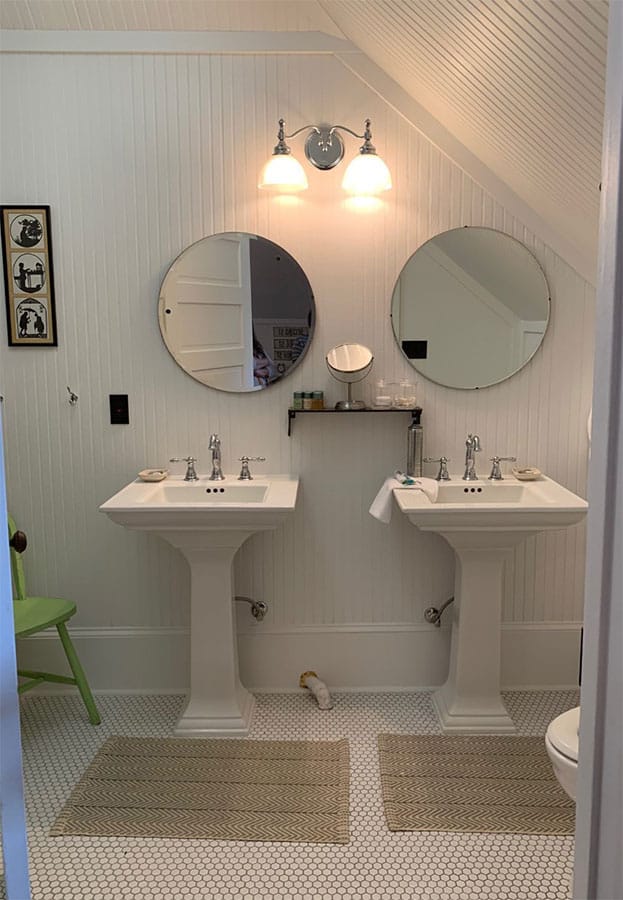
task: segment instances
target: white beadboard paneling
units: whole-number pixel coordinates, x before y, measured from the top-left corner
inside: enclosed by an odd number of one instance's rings
[[[248,625],[249,610],[245,605],[246,615],[239,616],[238,646],[243,684],[255,692],[297,692],[301,672],[314,669],[333,690],[401,691],[440,685],[445,679],[450,649],[450,628],[394,623],[372,625],[272,627],[265,622]],[[189,629],[181,627],[71,628],[71,635],[95,691],[106,693],[184,693],[189,685]],[[544,626],[524,625],[503,626],[502,635],[502,683],[505,689],[540,689],[577,686],[578,677],[579,626],[550,623]],[[66,660],[54,629],[19,641],[19,666],[68,673]],[[38,693],[75,692],[75,687],[45,685]]]
[[[325,56],[2,56],[2,121],[14,124],[2,130],[2,200],[7,203],[35,201],[51,204],[59,333],[58,349],[2,348],[1,381],[5,402],[8,492],[13,512],[32,537],[26,560],[32,589],[76,599],[79,626],[182,626],[188,623],[188,573],[179,554],[155,537],[123,530],[98,513],[97,506],[146,466],[163,465],[172,455],[194,454],[206,470],[210,431],[222,434],[225,470],[234,471],[242,453],[266,455],[265,472],[291,471],[302,477],[300,504],[292,520],[273,533],[254,536],[243,546],[236,564],[236,590],[270,603],[268,622],[273,627],[422,621],[423,609],[445,601],[453,590],[453,555],[441,538],[419,532],[396,514],[388,528],[371,519],[366,510],[386,474],[405,462],[407,415],[299,416],[288,440],[285,415],[293,389],[324,389],[328,405],[342,396],[344,387],[331,379],[323,357],[329,347],[344,340],[362,341],[373,349],[376,363],[368,383],[355,388],[369,398],[373,381],[415,375],[394,345],[388,303],[399,270],[414,250],[438,231],[467,224],[491,226],[512,234],[532,249],[546,272],[552,292],[552,320],[542,348],[524,371],[501,385],[475,392],[453,391],[418,379],[418,398],[424,409],[425,453],[451,456],[453,471],[461,469],[465,435],[476,430],[483,440],[483,475],[493,453],[513,454],[583,494],[586,474],[586,421],[591,395],[593,292],[586,282],[336,60]],[[160,279],[183,247],[209,233],[248,229],[287,247],[306,270],[316,297],[319,324],[309,353],[295,375],[257,395],[231,395],[204,388],[177,368],[160,339],[156,311]],[[338,188],[343,172],[308,170],[310,190],[287,201],[256,191],[257,173],[275,142],[275,121],[282,114],[292,129],[307,121],[339,121],[358,129],[367,114],[375,124],[375,141],[393,173],[395,189],[368,211],[353,208]],[[582,528],[537,537],[518,549],[507,574],[504,617],[507,622],[576,622],[581,616],[584,549]],[[108,425],[108,393],[129,393],[131,425]],[[80,395],[76,408],[67,404],[67,383]],[[348,139],[347,156],[356,152],[357,141]],[[292,147],[302,158],[302,141]]]
[[[377,0],[147,0],[2,0],[0,13],[5,49],[78,52],[248,52],[264,43],[264,50],[313,52],[321,47],[338,52],[336,45],[346,34],[354,43],[343,41],[343,51],[351,55],[355,47],[363,49],[358,66],[369,70],[370,59],[380,68],[372,77],[373,89],[390,75],[420,110],[411,120],[417,128],[425,116],[444,148],[480,182],[506,191],[516,215],[527,217],[523,209],[550,234],[550,241],[581,274],[594,280],[596,249],[608,7],[608,0]],[[30,35],[30,46],[18,45]]]
[[[365,4],[358,0],[318,0],[347,37],[384,70],[451,133],[571,245],[595,258],[596,253],[608,11],[607,0],[399,0],[376,0]]]
[[[99,31],[166,31],[177,30],[186,31],[322,31],[339,37],[342,33],[315,0],[224,0],[128,0],[3,0],[0,4],[0,27],[5,29],[72,30]]]

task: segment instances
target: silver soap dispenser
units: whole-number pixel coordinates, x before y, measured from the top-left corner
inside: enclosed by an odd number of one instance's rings
[[[407,430],[407,450],[406,475],[412,477],[422,477],[423,450],[423,428],[421,424],[422,407],[415,407],[412,413],[412,420]]]

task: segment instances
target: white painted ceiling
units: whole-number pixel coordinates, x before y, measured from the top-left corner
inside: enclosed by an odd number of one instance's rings
[[[0,27],[5,29],[141,31],[314,31],[347,38],[519,198],[543,222],[548,232],[559,234],[567,261],[586,274],[596,253],[608,6],[607,0],[0,0]]]
[[[78,30],[113,30],[263,31],[322,31],[337,36],[341,36],[338,28],[315,0],[0,0],[0,28],[15,29]]]

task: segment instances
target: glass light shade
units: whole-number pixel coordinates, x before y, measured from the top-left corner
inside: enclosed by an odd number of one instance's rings
[[[358,155],[349,163],[342,182],[342,188],[350,194],[362,196],[379,194],[392,188],[391,175],[387,166],[380,157],[372,153],[364,153]]]
[[[308,189],[308,181],[302,165],[293,157],[288,154],[278,154],[272,156],[262,169],[258,185],[259,188],[285,193],[295,193]]]

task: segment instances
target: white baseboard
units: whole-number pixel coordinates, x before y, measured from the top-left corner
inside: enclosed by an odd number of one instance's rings
[[[300,673],[313,669],[333,690],[388,691],[424,690],[444,683],[448,668],[450,629],[408,624],[330,626],[266,627],[259,625],[241,632],[238,637],[241,680],[251,690],[259,692],[297,692]],[[188,629],[183,627],[75,628],[69,629],[93,690],[103,693],[184,693],[189,682]],[[580,625],[567,623],[507,624],[502,629],[502,685],[507,689],[564,689],[577,686]],[[59,640],[53,630],[18,641],[19,666],[61,672],[67,671]],[[39,692],[56,687],[42,686]]]

